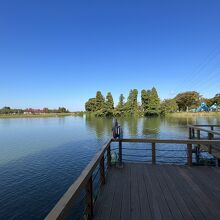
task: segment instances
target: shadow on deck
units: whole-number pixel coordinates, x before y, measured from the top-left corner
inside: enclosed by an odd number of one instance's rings
[[[128,220],[151,219],[196,219],[200,220],[205,219],[220,219],[220,171],[218,168],[208,167],[192,167],[169,165],[156,165],[136,164],[128,163],[122,168],[118,168],[112,167],[109,171],[107,182],[104,187],[102,187],[94,209],[94,220]]]

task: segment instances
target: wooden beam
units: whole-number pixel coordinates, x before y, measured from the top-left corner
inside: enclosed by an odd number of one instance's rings
[[[101,184],[104,185],[105,183],[105,171],[104,160],[104,156],[103,156],[100,161],[100,172]]]
[[[111,146],[110,143],[107,149],[107,163],[109,169],[111,166]]]
[[[192,137],[195,138],[195,128],[192,128]]]
[[[220,140],[207,140],[185,139],[134,139],[130,138],[132,139],[112,139],[112,142],[116,142],[139,143],[159,143],[182,144],[218,144],[218,145],[220,144]]]
[[[88,218],[88,220],[91,220],[93,217],[93,184],[92,177],[90,177],[87,184],[86,185],[86,211]]]
[[[215,137],[214,136],[213,134],[209,132],[208,135],[208,139],[211,140]],[[212,147],[211,143],[208,147],[208,151],[211,155],[212,151]]]
[[[220,125],[212,125],[214,124],[210,125],[205,124],[207,125],[201,124],[202,125],[194,124],[189,126],[202,127],[220,127]]]
[[[192,139],[192,129],[193,128],[189,127],[189,139]]]
[[[156,143],[152,143],[152,164],[156,164]]]
[[[121,166],[122,162],[122,141],[119,141],[119,163]]]
[[[191,166],[192,166],[192,144],[187,144],[187,149],[188,155],[187,160],[188,158],[188,165]]]

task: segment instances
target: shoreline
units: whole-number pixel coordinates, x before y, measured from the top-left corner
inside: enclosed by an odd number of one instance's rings
[[[75,116],[81,116],[85,113],[83,112],[75,112],[70,113],[54,113],[36,114],[13,114],[15,115],[9,114],[10,115],[6,114],[2,115],[0,113],[0,119],[21,118],[41,118],[58,117]],[[220,112],[176,112],[174,113],[169,113],[164,116],[167,117],[189,117],[206,116],[215,116],[220,117]],[[145,117],[143,116],[137,116],[140,117]],[[103,118],[105,118],[104,116]]]
[[[169,116],[174,117],[190,117],[205,116],[220,116],[220,112],[219,111],[217,112],[181,112],[169,113],[164,117],[168,116],[169,118]]]
[[[15,119],[18,118],[42,118],[57,117],[75,116],[77,116],[80,114],[78,113],[47,113],[43,114],[17,114],[11,115],[13,114],[6,115],[8,114],[1,115],[0,113],[0,119],[15,118]]]

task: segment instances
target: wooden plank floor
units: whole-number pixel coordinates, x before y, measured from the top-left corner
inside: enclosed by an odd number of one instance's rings
[[[171,219],[179,220],[184,219],[196,219],[200,220],[207,219],[220,219],[220,169],[211,167],[193,167],[169,165],[157,165],[135,164],[124,164],[124,168],[111,168],[108,175],[106,185],[102,188],[95,206],[94,215],[94,220],[124,220]]]

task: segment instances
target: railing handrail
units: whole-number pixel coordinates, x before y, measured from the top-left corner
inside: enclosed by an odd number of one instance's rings
[[[111,142],[111,140],[110,140],[105,144],[104,144],[100,151],[96,153],[96,154],[80,175],[76,180],[69,188],[46,217],[45,220],[49,220],[62,219],[64,218],[67,211],[71,206],[74,201],[82,189],[86,184],[94,171],[101,160],[105,152],[109,146]]]
[[[194,124],[191,126],[202,127],[220,127],[220,125],[212,125],[214,124],[210,125],[205,124],[207,125],[201,124],[202,125],[198,124]]]
[[[199,126],[192,125],[188,125],[187,124],[188,128],[192,128],[193,129],[202,131],[213,134],[220,135],[220,132],[207,129],[199,127]]]
[[[176,144],[220,144],[220,140],[204,140],[186,139],[151,139],[145,138],[147,139],[140,139],[125,138],[121,139],[113,139],[110,141],[115,142],[122,142],[145,143],[162,143],[167,144],[165,143]]]

